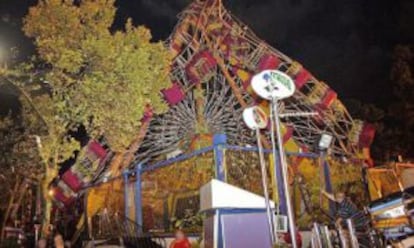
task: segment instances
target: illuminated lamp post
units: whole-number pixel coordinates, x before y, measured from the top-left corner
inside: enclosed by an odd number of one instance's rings
[[[290,234],[293,248],[298,248],[296,238],[296,231],[294,215],[290,194],[288,182],[288,169],[283,144],[283,138],[281,132],[280,115],[278,107],[278,102],[293,95],[295,91],[295,85],[292,79],[286,74],[277,70],[265,70],[253,76],[251,83],[253,90],[261,97],[271,102],[271,125],[272,129],[271,135],[273,155],[275,161],[277,157],[276,150],[276,143],[274,135],[276,134],[279,157],[282,174],[281,182],[278,182],[279,186],[284,186],[285,199],[287,210]],[[274,132],[274,127],[276,127],[276,132]]]

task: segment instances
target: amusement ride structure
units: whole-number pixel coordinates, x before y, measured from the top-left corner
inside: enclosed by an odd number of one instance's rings
[[[271,116],[271,104],[257,95],[251,85],[253,76],[265,70],[276,70],[286,74],[294,81],[296,90],[292,97],[278,102],[278,107],[282,121],[282,142],[286,152],[297,153],[317,152],[315,147],[322,134],[327,133],[333,136],[333,142],[329,150],[329,157],[339,161],[350,161],[362,168],[362,164],[373,165],[369,153],[369,147],[374,137],[374,128],[369,124],[353,119],[339,99],[337,93],[326,84],[316,78],[300,64],[269,45],[258,37],[244,24],[226,10],[220,0],[193,1],[179,16],[179,21],[167,42],[173,57],[170,76],[173,83],[172,87],[161,92],[170,107],[166,113],[152,117],[144,139],[137,152],[134,165],[140,164],[151,170],[161,164],[168,164],[168,160],[211,146],[214,134],[226,134],[226,145],[241,147],[256,147],[256,134],[243,123],[242,114],[245,109],[254,106],[259,106],[266,114]],[[199,171],[184,174],[184,169],[175,163],[170,169],[155,170],[151,173],[143,173],[142,179],[146,186],[151,184],[154,189],[143,193],[142,204],[151,209],[151,216],[156,212],[161,213],[157,206],[162,205],[168,195],[176,195],[185,191],[196,190],[201,186],[199,182],[189,182]],[[229,167],[240,169],[239,176],[232,176],[238,182],[249,173],[247,168],[260,162],[251,160],[256,154],[239,154],[235,156],[235,161],[227,161]],[[260,139],[265,149],[272,148],[271,136],[272,126],[269,122],[267,127],[260,132]],[[309,164],[309,159],[299,156],[293,167]],[[244,186],[254,184],[260,180],[249,178]],[[280,197],[284,194],[279,180],[277,185]],[[303,193],[307,189],[301,189],[305,204],[311,205]],[[192,162],[190,166],[202,167],[200,162]],[[294,175],[289,170],[289,182],[293,181]],[[164,199],[155,203],[150,199]],[[233,156],[229,151],[227,157]]]
[[[177,195],[185,193],[191,204],[197,209],[198,189],[212,178],[211,172],[195,170],[185,175],[185,166],[192,169],[196,167],[202,168],[204,161],[209,167],[217,161],[217,147],[214,143],[215,134],[224,134],[226,138],[225,144],[234,149],[223,158],[228,164],[229,173],[238,186],[257,193],[261,190],[260,172],[254,170],[252,164],[260,164],[255,150],[247,150],[257,145],[256,133],[243,123],[243,110],[253,106],[259,106],[266,115],[271,115],[271,104],[257,95],[252,88],[251,82],[254,75],[266,70],[277,70],[287,75],[293,80],[296,89],[292,97],[279,101],[277,106],[280,112],[282,141],[285,152],[298,154],[293,168],[310,162],[302,158],[319,159],[320,153],[315,156],[301,155],[315,152],[315,145],[322,134],[327,133],[334,138],[329,150],[329,157],[337,161],[351,161],[361,168],[363,163],[373,165],[368,151],[376,132],[371,125],[352,118],[333,89],[315,77],[299,63],[275,49],[259,38],[244,24],[224,8],[221,0],[195,0],[179,16],[179,22],[166,42],[173,57],[170,75],[173,84],[169,89],[163,89],[161,93],[170,107],[167,112],[159,115],[152,115],[149,110],[145,117],[140,132],[145,134],[131,165],[124,173],[125,199],[125,216],[130,217],[130,211],[138,224],[154,228],[163,224],[155,223],[153,216],[174,217],[181,198]],[[85,149],[87,160],[66,171],[55,185],[55,199],[64,205],[69,205],[83,192],[83,187],[93,181],[103,182],[103,171],[110,152],[96,141],[90,141]],[[263,147],[267,152],[272,148],[271,135],[272,127],[270,123],[258,133]],[[298,179],[301,197],[309,213],[312,209],[310,207],[309,193],[303,180]],[[130,199],[129,188],[133,183],[137,186],[133,191],[135,199]],[[245,179],[247,174],[254,174],[255,180],[249,178]],[[270,159],[265,162],[267,167],[273,164]],[[289,170],[289,184],[294,180]],[[182,156],[187,155],[184,159],[170,160]],[[92,171],[98,171],[100,175],[93,175]],[[361,177],[357,172],[353,177]],[[134,209],[130,210],[132,204]]]
[[[228,143],[236,145],[255,145],[254,134],[243,125],[241,120],[242,110],[249,106],[259,105],[269,113],[269,102],[259,99],[250,86],[250,80],[254,74],[267,69],[276,69],[284,72],[294,79],[296,90],[295,95],[281,104],[283,123],[284,143],[288,151],[310,151],[321,133],[328,132],[334,136],[334,143],[331,148],[332,154],[337,157],[357,158],[362,150],[370,145],[374,132],[372,127],[360,121],[353,120],[333,90],[323,82],[317,79],[300,64],[256,37],[252,31],[224,8],[220,0],[208,0],[204,1],[195,1],[179,15],[179,21],[167,42],[174,58],[171,70],[172,87],[161,92],[171,107],[167,113],[154,117],[150,124],[145,138],[136,155],[136,161],[153,160],[161,155],[193,149],[198,140],[210,140],[213,133],[225,133],[228,137]],[[269,147],[269,130],[263,133],[265,147]]]

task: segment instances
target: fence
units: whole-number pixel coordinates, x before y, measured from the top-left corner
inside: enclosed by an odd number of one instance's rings
[[[200,232],[203,218],[198,214],[199,206],[199,188],[214,178],[218,179],[263,196],[258,151],[257,147],[243,147],[227,145],[223,135],[215,135],[213,145],[194,152],[156,163],[151,165],[137,164],[135,170],[124,172],[125,198],[125,212],[128,217],[134,220],[147,231],[169,232],[175,228],[180,227],[189,232]],[[295,201],[296,213],[301,216],[311,202],[318,202],[319,191],[320,186],[331,191],[332,185],[330,178],[329,166],[322,156],[312,153],[287,153],[289,164],[289,181],[291,185]],[[272,150],[264,150],[266,161],[269,173],[268,180],[271,197],[275,199],[279,196],[283,199],[283,189],[277,186],[280,176],[278,159],[275,159],[277,165],[273,167]],[[309,188],[306,184],[306,179],[319,184],[315,192],[304,192]],[[283,212],[284,201],[275,201],[280,203],[280,208]],[[301,171],[303,161],[307,161],[304,171]],[[320,164],[324,170],[318,169]],[[306,171],[313,167],[312,172]]]
[[[202,224],[201,216],[197,215],[199,208],[199,195],[198,191],[200,187],[208,182],[215,177],[214,163],[211,162],[214,160],[214,152],[212,148],[208,148],[192,154],[184,160],[170,163],[168,166],[161,166],[157,169],[148,168],[142,170],[141,178],[142,182],[141,195],[142,195],[141,204],[142,204],[143,226],[147,229],[161,230],[165,231],[171,228],[180,227],[184,229],[188,232],[198,231]]]

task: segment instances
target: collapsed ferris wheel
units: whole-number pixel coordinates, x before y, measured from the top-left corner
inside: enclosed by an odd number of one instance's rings
[[[252,76],[261,71],[269,69],[276,69],[286,73],[294,80],[296,87],[295,95],[287,100],[283,101],[281,108],[288,118],[283,119],[283,143],[294,142],[296,151],[310,151],[314,143],[322,132],[328,132],[335,137],[331,152],[333,156],[355,158],[361,149],[368,147],[372,141],[374,132],[370,126],[352,118],[333,90],[327,85],[317,79],[299,63],[291,59],[255,36],[251,30],[225,9],[220,0],[198,0],[189,5],[179,16],[179,21],[168,41],[168,45],[174,57],[170,75],[173,82],[172,87],[161,92],[170,106],[169,111],[152,119],[145,137],[136,155],[136,160],[143,161],[154,160],[162,155],[173,154],[197,148],[210,140],[214,133],[226,133],[229,145],[255,145],[255,136],[242,122],[242,112],[247,106],[258,105],[268,111],[270,107],[256,95],[251,88],[250,83]],[[295,113],[315,113],[310,115],[295,115]],[[264,131],[263,136],[268,137],[270,131]]]

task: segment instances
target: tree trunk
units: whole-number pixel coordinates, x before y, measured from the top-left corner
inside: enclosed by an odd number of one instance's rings
[[[46,171],[45,176],[41,183],[43,199],[44,203],[43,213],[42,224],[42,231],[41,235],[42,237],[46,237],[48,236],[50,231],[49,230],[50,222],[51,218],[52,202],[51,196],[49,194],[49,184],[56,176],[58,172],[57,169],[53,168],[49,165],[47,163],[46,167]]]
[[[141,126],[140,130],[138,134],[130,146],[124,159],[123,164],[123,168],[124,168],[130,165],[130,164],[134,158],[134,154],[138,149],[141,144],[141,143],[145,137],[145,135],[149,126],[150,122],[150,120],[146,120],[148,121],[143,122]]]
[[[4,238],[5,232],[5,228],[7,224],[7,221],[9,217],[10,213],[12,209],[14,200],[16,195],[19,188],[20,182],[19,184],[19,180],[16,176],[16,181],[13,189],[11,192],[7,209],[5,213],[4,218],[2,224],[1,234],[0,239],[3,240]]]
[[[26,192],[26,187],[27,183],[23,178],[23,180],[17,192],[18,198],[12,209],[10,217],[14,219],[16,218],[18,210],[19,210],[21,203]]]
[[[43,212],[42,224],[42,228],[41,237],[44,238],[48,236],[49,234],[50,218],[51,214],[52,204],[50,197],[48,194],[48,181],[44,180],[42,183],[42,191],[44,203]]]

